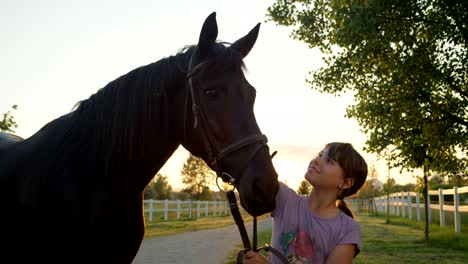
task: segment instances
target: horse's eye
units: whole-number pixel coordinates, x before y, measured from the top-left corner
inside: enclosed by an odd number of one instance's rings
[[[210,97],[216,97],[217,95],[217,90],[213,89],[206,89],[208,90],[204,90],[204,94]]]

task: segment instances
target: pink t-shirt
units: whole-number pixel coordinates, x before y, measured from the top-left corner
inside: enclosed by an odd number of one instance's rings
[[[334,218],[327,219],[318,217],[311,212],[308,206],[308,196],[301,196],[284,184],[280,182],[280,188],[276,198],[276,209],[272,212],[273,222],[273,227],[271,243],[273,247],[281,252],[289,259],[290,263],[309,263],[320,264],[325,263],[328,256],[338,244],[356,244],[356,256],[359,252],[360,248],[360,228],[358,223],[352,218],[342,212]],[[272,253],[269,260],[273,263],[282,263]]]

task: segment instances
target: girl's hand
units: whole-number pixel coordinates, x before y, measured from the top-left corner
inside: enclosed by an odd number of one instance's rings
[[[244,255],[244,259],[243,263],[246,264],[270,264],[269,260],[259,253],[253,251],[249,251]]]

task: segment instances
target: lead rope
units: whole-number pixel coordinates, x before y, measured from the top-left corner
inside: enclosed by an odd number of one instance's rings
[[[274,248],[267,244],[257,249],[257,217],[253,217],[253,236],[252,247],[251,247],[247,232],[241,215],[238,207],[236,198],[234,193],[234,189],[225,192],[228,200],[231,213],[239,230],[243,244],[244,248],[239,251],[237,255],[237,264],[242,264],[244,259],[244,255],[249,251],[260,252],[258,251],[264,250],[273,254],[284,264],[288,264],[289,262],[287,258],[278,250]],[[272,158],[278,153],[275,150],[270,157]]]

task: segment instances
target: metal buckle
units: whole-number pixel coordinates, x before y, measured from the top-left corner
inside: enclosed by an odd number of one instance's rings
[[[222,175],[226,175],[229,179],[228,182],[224,182],[232,186],[232,188],[231,190],[227,189],[222,189],[219,184],[219,180],[218,179],[222,177],[218,176],[216,178],[216,184],[218,188],[221,192],[225,192],[225,193],[229,191],[233,191],[235,188],[234,184],[235,182],[235,178],[234,178],[229,174],[224,172],[220,174]],[[222,178],[223,182],[225,181]]]

